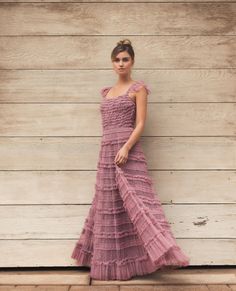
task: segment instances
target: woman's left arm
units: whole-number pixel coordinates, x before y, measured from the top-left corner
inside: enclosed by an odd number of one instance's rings
[[[146,88],[143,86],[135,93],[136,99],[136,124],[135,128],[129,138],[126,142],[118,152],[115,158],[115,162],[119,164],[125,163],[127,161],[128,157],[128,153],[129,151],[132,147],[139,139],[144,129],[145,125],[146,118],[147,112],[147,92]]]

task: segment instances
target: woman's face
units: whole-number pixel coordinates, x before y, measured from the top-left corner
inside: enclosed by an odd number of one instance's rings
[[[118,74],[122,74],[122,75],[126,74],[130,74],[133,64],[133,62],[130,55],[125,51],[123,51],[116,55],[115,59],[112,61],[114,70]]]

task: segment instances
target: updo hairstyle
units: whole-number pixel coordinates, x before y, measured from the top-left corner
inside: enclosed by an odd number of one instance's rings
[[[130,55],[132,60],[134,61],[135,54],[130,40],[128,39],[124,39],[122,40],[118,41],[116,46],[113,50],[111,54],[111,60],[114,61],[114,60],[119,53],[125,51],[127,51],[129,55]]]

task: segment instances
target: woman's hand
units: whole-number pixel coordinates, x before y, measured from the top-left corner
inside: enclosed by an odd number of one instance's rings
[[[128,159],[128,155],[129,151],[127,147],[128,146],[123,145],[125,146],[122,146],[120,150],[117,153],[114,161],[118,166],[123,164],[126,163],[127,159]]]

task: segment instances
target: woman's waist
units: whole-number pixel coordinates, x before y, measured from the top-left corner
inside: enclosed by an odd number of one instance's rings
[[[121,139],[129,137],[129,136],[132,132],[134,129],[134,127],[126,126],[116,127],[118,126],[108,126],[110,127],[103,128],[102,137],[103,140],[107,140]]]

